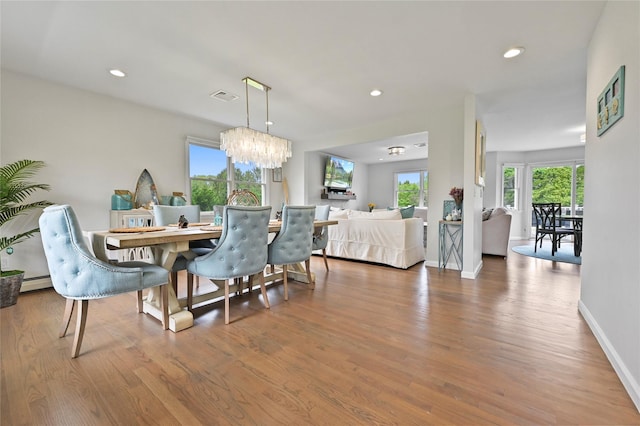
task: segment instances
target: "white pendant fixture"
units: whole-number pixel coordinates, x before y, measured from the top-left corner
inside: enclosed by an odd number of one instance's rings
[[[269,134],[269,126],[271,123],[269,119],[269,111],[268,94],[270,87],[256,80],[246,76],[242,81],[245,82],[246,100],[247,123],[246,127],[237,127],[220,133],[221,145],[221,149],[225,151],[226,155],[231,158],[234,163],[238,162],[247,164],[252,163],[257,167],[266,168],[278,168],[291,157],[291,142],[285,139]],[[249,85],[265,92],[266,97],[267,115],[266,121],[267,125],[267,133],[249,128]]]

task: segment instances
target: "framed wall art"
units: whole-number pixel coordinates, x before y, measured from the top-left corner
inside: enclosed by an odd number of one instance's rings
[[[486,165],[486,135],[481,122],[478,119],[476,122],[476,135],[475,158],[475,183],[480,186],[485,187]]]
[[[274,168],[272,171],[272,178],[273,182],[282,182],[282,168],[280,167],[278,168]]]
[[[597,99],[597,136],[601,136],[604,133],[620,119],[624,116],[624,100],[625,66],[621,66],[606,86]]]

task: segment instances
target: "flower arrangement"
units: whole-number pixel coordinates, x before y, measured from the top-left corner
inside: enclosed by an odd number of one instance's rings
[[[376,204],[374,203],[368,203],[368,207],[370,212],[376,207]]]
[[[449,194],[454,200],[456,204],[457,205],[458,205],[462,204],[464,191],[463,188],[454,187],[450,190]]]

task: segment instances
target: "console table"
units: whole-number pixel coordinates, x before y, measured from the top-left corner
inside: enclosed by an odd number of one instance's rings
[[[451,255],[454,257],[458,270],[462,270],[463,238],[463,225],[462,221],[455,221],[439,220],[439,250],[438,269],[440,270],[446,267]]]

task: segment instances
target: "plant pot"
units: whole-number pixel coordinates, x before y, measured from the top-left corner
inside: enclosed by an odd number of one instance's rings
[[[14,275],[0,277],[0,308],[3,308],[17,304],[17,299],[20,292],[23,281],[24,275],[24,271]]]

